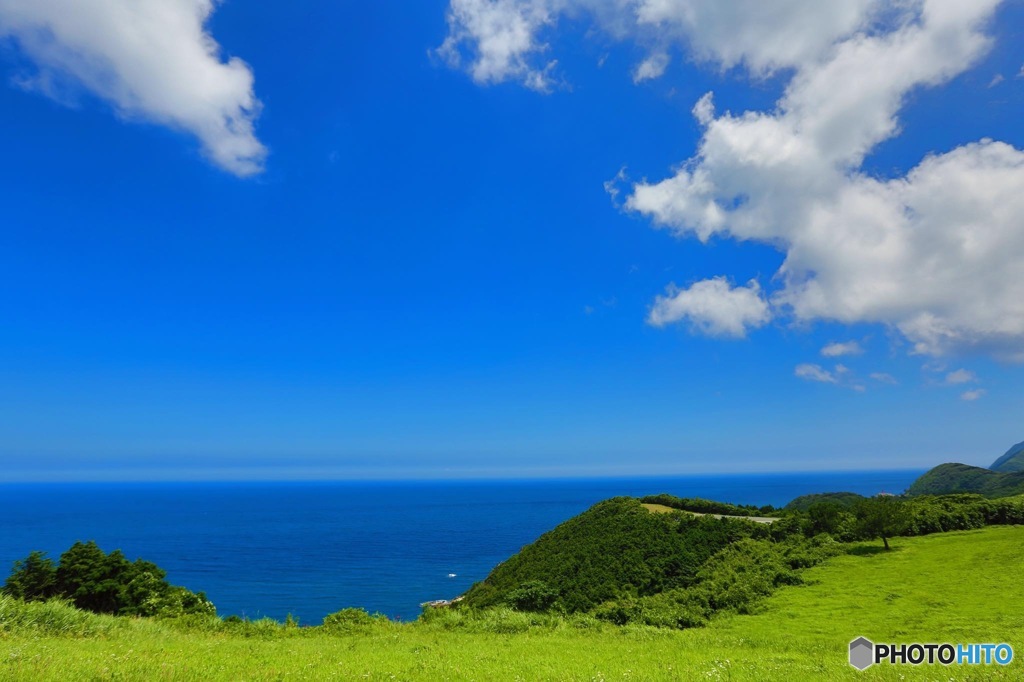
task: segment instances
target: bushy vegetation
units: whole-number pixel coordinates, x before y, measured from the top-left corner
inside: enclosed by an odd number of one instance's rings
[[[848,509],[852,509],[859,501],[865,499],[862,495],[850,492],[831,492],[829,493],[817,493],[800,496],[794,499],[782,508],[786,511],[806,511],[813,505],[821,503],[831,503],[841,508]]]
[[[989,525],[1015,525],[1024,524],[1024,495],[994,499],[975,494],[959,494],[957,495],[927,496],[912,497],[905,500],[909,513],[905,535],[919,535],[957,530],[977,529]]]
[[[131,562],[118,550],[106,554],[94,541],[76,543],[64,553],[56,564],[43,553],[35,551],[22,560],[15,562],[12,572],[2,588],[2,594],[29,602],[63,598],[80,609],[100,614],[173,617],[191,614],[216,614],[215,606],[201,593],[194,593],[182,587],[171,585],[166,580],[166,573],[153,563],[141,559]]]
[[[643,597],[692,584],[700,568],[711,556],[735,541],[749,537],[769,537],[769,527],[738,520],[697,517],[684,513],[652,514],[634,498],[614,498],[597,504],[582,514],[560,525],[494,569],[487,579],[474,585],[466,594],[459,608],[479,608],[509,606],[531,611],[552,609],[565,613],[588,612],[606,601],[628,597]]]
[[[901,536],[913,536],[952,531],[977,529],[990,525],[1024,524],[1024,496],[991,499],[977,494],[955,494],[942,496],[926,495],[911,497],[882,496],[875,498],[863,498],[851,508],[844,508],[832,502],[816,502],[802,512],[791,512],[787,518],[793,523],[797,523],[807,538],[825,532],[837,539],[846,542],[864,539],[882,538],[882,530],[888,539]]]
[[[364,631],[390,622],[385,615],[372,615],[363,609],[357,608],[346,608],[331,614],[324,618],[322,625],[324,631],[337,634]]]
[[[636,623],[661,627],[686,628],[706,625],[715,614],[726,611],[742,614],[752,613],[763,598],[771,594],[780,586],[802,584],[798,571],[815,565],[832,556],[843,553],[841,546],[826,536],[820,536],[811,541],[793,537],[782,543],[748,538],[735,542],[713,556],[701,567],[690,586],[636,599],[621,599],[603,604],[594,612],[597,617],[617,624]]]

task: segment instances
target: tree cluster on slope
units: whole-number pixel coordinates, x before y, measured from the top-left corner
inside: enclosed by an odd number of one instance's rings
[[[216,614],[216,609],[202,592],[194,593],[185,588],[169,584],[166,580],[166,572],[151,562],[140,559],[129,561],[119,549],[107,554],[93,541],[76,543],[63,553],[56,564],[42,552],[33,551],[26,558],[16,562],[2,590],[4,594],[27,601],[41,601],[53,598],[66,599],[79,608],[97,613],[136,616],[175,616],[189,614]]]

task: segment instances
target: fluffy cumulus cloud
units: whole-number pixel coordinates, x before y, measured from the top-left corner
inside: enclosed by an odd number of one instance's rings
[[[934,150],[902,177],[882,178],[863,171],[864,161],[878,145],[900,133],[899,113],[908,94],[920,88],[939,87],[978,62],[992,44],[985,30],[1001,0],[841,0],[827,3],[799,0],[771,3],[736,0],[452,0],[448,50],[461,56],[478,81],[536,80],[553,67],[548,41],[560,17],[590,16],[611,35],[649,45],[674,45],[722,67],[742,66],[755,77],[784,70],[788,81],[783,95],[770,111],[717,112],[710,92],[692,110],[704,130],[694,155],[663,180],[632,185],[624,206],[681,237],[722,237],[763,242],[781,250],[786,256],[768,296],[770,313],[802,324],[822,320],[851,324],[876,323],[890,327],[910,342],[911,352],[928,355],[979,352],[1010,360],[1024,360],[1024,280],[1016,271],[1024,252],[1024,192],[1024,152],[1002,141],[968,139],[955,148]],[[524,36],[511,47],[492,47],[476,15],[499,8],[516,18]],[[657,299],[655,310],[663,308],[671,296]]]
[[[541,28],[554,22],[553,2],[522,2],[518,0],[452,0],[448,12],[449,35],[437,52],[453,66],[466,66],[475,81],[482,84],[494,83],[512,79],[519,80],[531,88],[543,91],[549,89],[549,73],[557,62],[551,61],[537,67],[535,58],[545,47],[538,34]]]
[[[190,133],[199,140],[206,155],[214,164],[242,177],[260,172],[267,151],[254,134],[254,122],[261,106],[254,93],[252,70],[239,58],[223,59],[218,45],[204,27],[215,6],[214,0],[0,0],[0,37],[12,38],[20,50],[34,63],[37,72],[20,82],[57,97],[61,83],[73,83],[110,102],[122,117],[150,121]]]
[[[961,399],[965,401],[972,402],[978,400],[983,397],[986,393],[986,389],[976,389],[967,391],[961,394]]]
[[[773,303],[799,321],[832,320],[848,323],[872,322],[893,326],[912,342],[915,352],[933,354],[978,349],[1005,356],[1020,355],[1024,347],[1024,282],[1013,276],[1014,264],[1024,252],[1024,234],[1017,217],[1024,208],[1024,197],[1014,189],[1024,183],[1024,153],[1006,144],[983,139],[924,159],[905,177],[883,180],[858,171],[868,152],[898,132],[897,113],[904,97],[912,88],[940,84],[971,66],[989,47],[981,28],[998,3],[994,0],[967,5],[949,0],[929,0],[913,7],[915,12],[891,31],[854,35],[840,42],[828,56],[800,66],[775,111],[716,115],[705,100],[694,111],[706,128],[696,157],[673,176],[661,182],[636,186],[626,205],[679,234],[708,239],[715,234],[779,245],[786,253]]]
[[[665,295],[657,298],[649,313],[648,322],[655,326],[663,326],[670,323],[685,321],[704,334],[715,336],[742,338],[747,334],[748,329],[763,326],[771,317],[768,305],[762,296],[760,288],[756,281],[752,281],[745,286],[733,287],[724,277],[696,282],[685,290],[670,286]]]

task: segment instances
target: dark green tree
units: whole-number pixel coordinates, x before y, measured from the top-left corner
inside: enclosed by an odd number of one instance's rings
[[[907,527],[909,520],[909,514],[905,503],[897,497],[890,495],[882,495],[860,501],[856,507],[855,512],[859,534],[866,539],[880,538],[886,550],[890,549],[888,538],[901,534]]]
[[[136,559],[125,572],[120,590],[120,604],[119,613],[125,615],[153,616],[158,614],[169,598],[171,586],[165,581],[166,573],[152,562]]]
[[[108,555],[93,541],[85,543],[77,542],[61,556],[56,574],[59,593],[72,600],[76,607],[98,613],[116,614],[125,606],[123,588],[131,579],[130,572],[131,564],[120,551],[116,550]]]
[[[119,549],[107,554],[93,541],[76,543],[62,554],[57,566],[41,552],[33,552],[25,559],[14,564],[14,570],[4,586],[3,593],[27,600],[40,600],[55,597],[71,600],[78,608],[95,612],[119,615],[172,617],[190,614],[215,615],[216,609],[203,593],[194,593],[182,587],[170,585],[166,579],[166,572],[153,563],[140,559],[130,562]]]
[[[10,596],[28,601],[38,601],[48,599],[56,594],[56,566],[43,552],[33,551],[24,559],[14,563],[12,572],[3,587],[2,592]]]
[[[811,537],[822,533],[827,533],[831,535],[836,535],[842,521],[842,508],[837,504],[833,502],[818,502],[811,505],[807,510],[809,524],[808,533]]]
[[[516,589],[510,592],[507,598],[508,604],[517,610],[522,611],[541,612],[550,609],[558,597],[558,592],[547,585],[543,580],[531,580],[521,585]]]

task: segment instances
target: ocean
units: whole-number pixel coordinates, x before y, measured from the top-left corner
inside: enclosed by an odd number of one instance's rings
[[[94,540],[107,552],[120,548],[129,559],[144,558],[166,569],[169,582],[207,593],[222,615],[283,620],[289,613],[302,624],[318,624],[326,614],[354,605],[401,620],[416,619],[423,601],[456,597],[524,545],[600,500],[622,495],[638,496],[666,492],[682,497],[703,497],[732,503],[782,506],[796,496],[812,492],[850,491],[868,495],[903,491],[923,470],[581,479],[494,481],[76,484],[0,484],[0,579],[5,579],[12,564],[33,550],[46,551],[54,560],[76,540]]]

